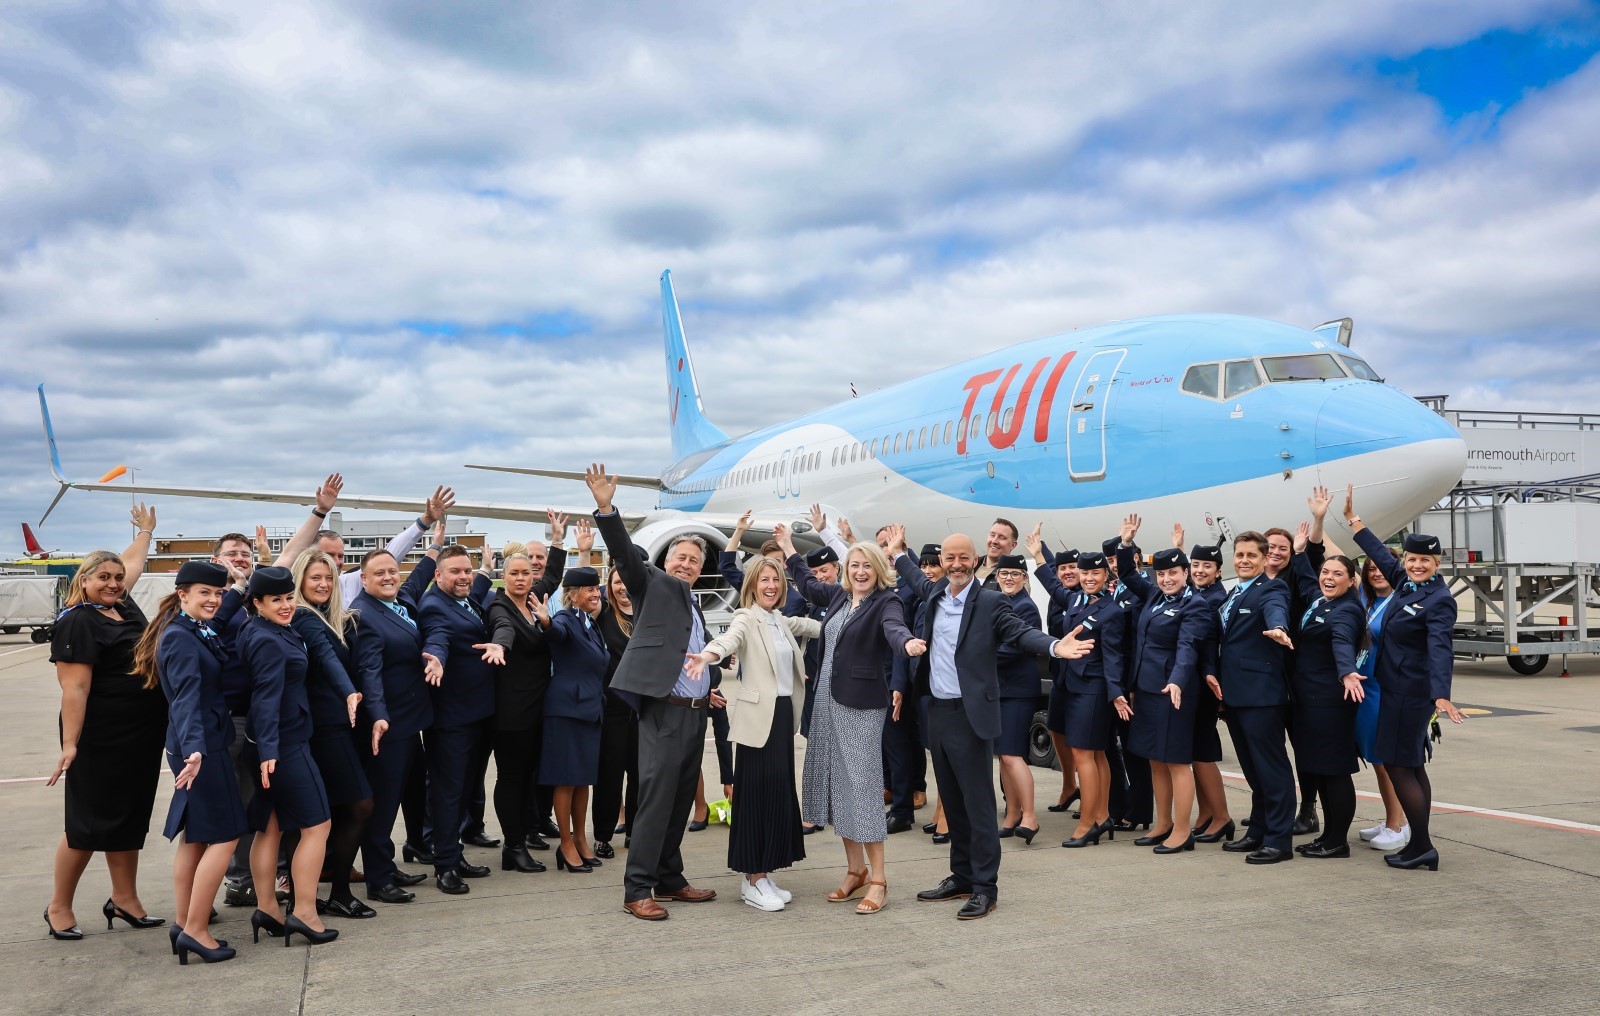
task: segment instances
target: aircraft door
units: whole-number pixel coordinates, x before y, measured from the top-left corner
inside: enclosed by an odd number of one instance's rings
[[[1126,348],[1096,352],[1085,364],[1074,387],[1068,417],[1068,458],[1069,476],[1074,481],[1091,481],[1104,479],[1107,468],[1106,432],[1109,400],[1116,372],[1127,353]]]

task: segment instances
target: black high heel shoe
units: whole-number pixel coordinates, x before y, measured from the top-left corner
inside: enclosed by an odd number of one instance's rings
[[[998,832],[998,839],[1010,838],[1016,835],[1017,831],[1017,826],[1008,827],[1000,826]]]
[[[1191,832],[1197,835],[1204,833],[1209,826],[1211,821],[1210,816],[1204,816],[1196,823],[1191,828]]]
[[[1016,837],[1021,839],[1027,844],[1031,846],[1032,841],[1039,831],[1039,828],[1029,828],[1020,824],[1013,829]]]
[[[1230,819],[1222,828],[1213,833],[1197,833],[1194,839],[1199,843],[1215,843],[1223,841],[1233,842],[1235,834],[1235,822]]]
[[[1116,831],[1120,828],[1117,823],[1108,818],[1097,827],[1105,835],[1108,840],[1114,840]]]
[[[583,863],[592,869],[598,868],[603,866],[602,861],[595,857],[583,857]]]
[[[1075,790],[1066,800],[1054,805],[1047,806],[1047,810],[1051,812],[1058,813],[1067,811],[1073,803],[1079,800],[1081,796],[1081,790]]]
[[[51,937],[57,940],[70,941],[81,940],[84,936],[79,926],[75,925],[71,928],[59,932],[50,921],[47,907],[43,916]]]
[[[270,938],[282,937],[285,933],[285,925],[276,919],[258,909],[253,912],[250,920],[253,942],[258,944],[260,935],[264,930]]]
[[[163,918],[141,917],[136,917],[114,904],[113,899],[108,899],[101,910],[107,921],[108,931],[113,929],[113,919],[121,919],[134,928],[143,929],[157,927],[166,923]]]
[[[201,945],[186,934],[180,933],[173,941],[175,951],[181,965],[187,965],[189,953],[197,954],[205,963],[221,962],[235,958],[236,950],[219,941],[217,948],[208,948]]]
[[[1094,826],[1087,832],[1081,836],[1068,839],[1061,844],[1063,848],[1080,848],[1098,844],[1100,837],[1108,831],[1106,825],[1102,824]]]
[[[1386,855],[1384,859],[1388,865],[1394,868],[1406,870],[1412,870],[1424,867],[1431,871],[1438,871],[1440,860],[1437,848],[1430,849],[1410,859],[1403,859],[1397,854]]]
[[[330,928],[319,932],[311,928],[293,914],[288,914],[284,923],[284,938],[286,947],[290,946],[293,933],[299,933],[312,945],[324,944],[332,941],[339,936],[339,930]]]
[[[1180,853],[1186,851],[1191,851],[1195,850],[1196,838],[1192,831],[1190,835],[1184,843],[1177,847],[1169,847],[1163,843],[1156,844],[1153,848],[1152,853],[1164,855]]]
[[[1168,829],[1160,832],[1148,834],[1135,839],[1134,844],[1141,847],[1147,847],[1154,846],[1163,842],[1172,835],[1173,827],[1169,827]]]
[[[593,871],[592,867],[586,863],[582,864],[573,864],[567,861],[565,855],[564,850],[556,849],[557,871],[567,871],[573,873],[589,873]]]
[[[176,956],[178,952],[177,943],[177,939],[183,932],[182,927],[174,923],[169,926],[169,938],[172,954]],[[227,940],[217,939],[218,947],[226,947],[228,944]]]

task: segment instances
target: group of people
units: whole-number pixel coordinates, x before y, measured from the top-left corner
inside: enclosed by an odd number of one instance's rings
[[[722,766],[732,803],[727,865],[742,874],[741,901],[761,911],[780,911],[794,898],[773,877],[805,857],[806,833],[830,825],[844,842],[845,877],[826,898],[870,916],[889,905],[885,839],[908,828],[929,758],[939,807],[924,829],[950,845],[950,875],[917,898],[964,901],[956,917],[977,920],[996,909],[1002,839],[1039,833],[1027,746],[1042,674],[1050,681],[1048,724],[1065,778],[1054,812],[1077,806],[1069,849],[1142,828],[1137,844],[1174,855],[1217,841],[1254,864],[1349,856],[1359,758],[1378,768],[1387,819],[1362,833],[1399,869],[1439,866],[1428,832],[1427,730],[1435,714],[1462,721],[1450,698],[1454,600],[1438,575],[1439,541],[1411,534],[1397,557],[1363,526],[1347,491],[1344,513],[1367,562],[1324,553],[1321,529],[1332,498],[1317,488],[1299,529],[1238,533],[1230,547],[1238,584],[1222,586],[1223,547],[1184,544],[1182,526],[1144,570],[1135,514],[1098,550],[1051,553],[1037,526],[1026,541],[1049,608],[1040,617],[1015,524],[997,519],[981,553],[958,533],[909,555],[904,527],[888,524],[868,543],[812,512],[821,547],[802,557],[785,526],[741,566],[742,521],[719,565],[739,596],[726,631],[712,633],[693,593],[710,550],[695,534],[672,539],[658,565],[634,545],[613,503],[616,481],[598,464],[585,473],[597,510],[577,523],[578,567],[566,568],[566,517],[551,512],[551,543],[507,546],[498,590],[492,564],[444,538],[453,492],[438,487],[412,526],[347,570],[340,536],[321,527],[343,484],[336,473],[317,490],[315,508],[272,565],[256,566],[246,536],[223,536],[210,561],[186,562],[152,619],[131,600],[155,524],[155,511],[138,506],[131,548],[88,555],[73,580],[51,644],[63,692],[57,781],[67,770],[66,821],[46,923],[53,938],[79,939],[72,896],[93,851],[105,852],[113,884],[106,920],[157,928],[137,895],[137,862],[157,793],[154,760],[163,749],[175,788],[164,831],[175,840],[173,954],[216,962],[236,953],[208,932],[219,888],[228,904],[253,904],[251,935],[323,943],[338,936],[322,919],[375,917],[350,886],[364,880],[368,902],[404,904],[427,875],[398,868],[392,831],[405,812],[404,860],[432,865],[436,889],[457,896],[491,871],[464,858],[462,843],[501,848],[502,871],[545,871],[530,851],[554,848],[557,871],[586,874],[614,857],[613,833],[628,835],[623,908],[643,921],[668,918],[666,903],[709,902],[717,893],[686,881],[681,845],[685,830],[703,825],[702,749],[712,715],[732,751]],[[1221,789],[1220,715],[1253,794],[1241,837]],[[489,757],[497,764],[492,798],[504,845],[483,828]],[[402,582],[399,563],[432,528],[427,555]],[[590,562],[597,529],[612,558],[606,578]],[[807,739],[797,782],[794,733]],[[1293,834],[1321,832],[1291,851]]]

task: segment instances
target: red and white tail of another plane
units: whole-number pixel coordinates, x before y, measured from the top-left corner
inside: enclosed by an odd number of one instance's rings
[[[48,560],[53,558],[76,557],[81,555],[72,554],[59,549],[45,549],[40,543],[28,524],[24,522],[21,525],[26,553],[26,557],[38,560]]]

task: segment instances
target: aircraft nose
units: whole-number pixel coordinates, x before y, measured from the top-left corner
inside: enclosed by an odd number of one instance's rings
[[[1428,510],[1460,480],[1466,459],[1465,442],[1446,420],[1397,389],[1377,383],[1349,381],[1330,392],[1319,413],[1315,431],[1320,482],[1329,488],[1336,501],[1331,515],[1338,516],[1346,484],[1356,484],[1356,510],[1369,527],[1387,537]]]

